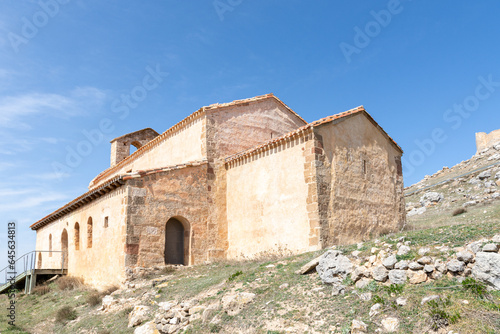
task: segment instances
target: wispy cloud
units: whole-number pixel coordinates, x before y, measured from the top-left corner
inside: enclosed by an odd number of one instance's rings
[[[0,203],[0,212],[5,211],[26,210],[33,210],[47,203],[58,202],[69,200],[68,196],[60,193],[54,192],[49,192],[39,191],[36,193],[29,192],[25,194],[16,194],[15,200]],[[14,199],[12,194],[10,198]]]
[[[87,110],[103,104],[106,97],[106,95],[103,91],[93,87],[79,87],[70,92],[67,96],[57,94],[35,93],[13,96],[8,96],[0,97],[0,128],[20,129],[27,130],[31,128],[29,121],[29,117],[35,115],[44,113],[55,117],[66,118],[81,114]]]

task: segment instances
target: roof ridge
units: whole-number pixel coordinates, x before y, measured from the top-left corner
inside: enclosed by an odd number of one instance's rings
[[[206,114],[205,112],[233,106],[241,104],[260,101],[271,98],[274,98],[277,102],[281,104],[291,113],[307,124],[305,120],[272,93],[262,95],[240,100],[236,100],[226,103],[217,103],[207,106],[201,108],[189,115],[179,122],[175,124],[153,139],[119,162],[115,165],[107,168],[91,180],[89,187],[91,189],[96,186],[96,182],[102,179],[106,175],[117,170],[123,166],[128,162],[137,158],[151,149],[166,138],[171,134],[175,133],[179,130],[185,128],[185,125],[193,121]]]

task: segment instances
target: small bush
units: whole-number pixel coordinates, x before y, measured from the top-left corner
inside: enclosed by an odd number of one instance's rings
[[[68,306],[65,306],[58,310],[58,311],[56,315],[56,322],[62,322],[76,319],[77,317],[76,311],[72,308]]]
[[[46,294],[50,292],[50,287],[45,285],[41,286],[39,286],[35,287],[32,291],[32,294],[39,296],[45,295]]]
[[[381,305],[385,304],[385,299],[384,299],[381,297],[377,295],[374,295],[372,299],[372,301],[376,304],[383,304]]]
[[[466,290],[470,291],[475,294],[481,297],[485,296],[487,292],[487,289],[485,285],[481,283],[470,277],[465,279],[462,283],[463,288]]]
[[[400,295],[403,291],[404,287],[404,285],[400,284],[402,285],[395,284],[391,284],[391,285],[383,287],[386,292],[390,294]]]
[[[233,274],[229,276],[228,281],[229,282],[233,281],[239,276],[243,274],[243,272],[242,271],[238,271]]]
[[[115,291],[119,290],[119,287],[116,285],[115,285],[108,287],[108,288],[103,291],[102,291],[101,295],[104,296],[109,295]]]
[[[411,251],[405,255],[396,255],[396,257],[397,261],[410,260],[411,260],[415,259],[417,254],[416,253],[415,251]]]
[[[468,211],[464,208],[458,208],[454,210],[452,214],[452,216],[457,216],[467,212]]]
[[[56,281],[57,285],[60,290],[73,290],[77,288],[80,288],[83,284],[83,279],[76,277],[69,276],[65,276],[60,278]]]
[[[94,292],[87,296],[86,301],[90,306],[95,306],[101,304],[102,300],[102,296],[97,292]]]
[[[452,304],[449,296],[447,299],[442,299],[432,300],[427,303],[428,307],[428,313],[430,317],[430,325],[433,330],[436,331],[442,328],[446,327],[450,324],[455,324],[461,317],[459,313],[457,312],[450,314],[448,310]]]
[[[222,327],[220,325],[216,324],[209,324],[209,327],[210,333],[219,333],[221,331]]]

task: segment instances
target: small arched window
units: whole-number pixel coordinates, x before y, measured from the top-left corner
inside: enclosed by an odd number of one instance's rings
[[[76,222],[74,228],[74,236],[75,250],[79,250],[80,242],[80,227],[78,222]]]
[[[53,235],[49,234],[49,257],[52,257],[52,236]]]
[[[93,224],[92,217],[89,217],[87,224],[87,248],[92,248],[93,236]]]

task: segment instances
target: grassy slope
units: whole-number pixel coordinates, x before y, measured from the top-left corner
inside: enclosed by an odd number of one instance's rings
[[[434,294],[451,297],[451,305],[441,308],[449,314],[460,313],[461,319],[446,329],[464,333],[500,333],[500,311],[497,306],[500,301],[500,292],[489,293],[486,299],[463,289],[456,281],[445,279],[433,283],[414,286],[407,284],[401,294],[388,291],[380,284],[373,283],[363,290],[357,290],[352,286],[346,295],[332,296],[330,287],[323,285],[316,274],[301,276],[294,274],[295,270],[319,253],[310,253],[279,260],[241,263],[223,263],[185,268],[165,275],[169,283],[161,288],[152,288],[150,284],[134,291],[121,292],[121,297],[140,297],[146,292],[153,292],[151,298],[142,303],[146,305],[174,299],[180,301],[194,297],[210,288],[216,289],[212,296],[199,295],[199,303],[207,305],[217,300],[230,291],[244,291],[256,293],[257,298],[238,315],[233,317],[227,315],[221,310],[216,312],[217,324],[203,324],[199,321],[195,322],[190,333],[208,333],[212,332],[229,333],[281,333],[285,331],[299,333],[326,333],[330,332],[347,333],[353,319],[361,319],[369,325],[369,333],[380,327],[381,320],[387,316],[394,316],[401,320],[400,333],[424,333],[429,324],[429,307],[420,306],[421,297]],[[20,330],[7,329],[5,322],[0,322],[0,333],[134,333],[127,326],[127,315],[132,309],[128,308],[114,313],[97,312],[98,306],[92,307],[86,304],[86,296],[91,292],[85,288],[69,291],[60,291],[54,283],[50,292],[42,296],[21,296],[18,301],[17,322]],[[489,219],[483,221],[484,207],[460,217],[441,216],[439,227],[406,231],[400,234],[383,237],[379,241],[395,244],[400,236],[405,236],[414,246],[435,245],[462,246],[468,242],[500,233],[500,205],[487,207]],[[55,323],[56,311],[66,305],[73,307],[80,318],[66,323]],[[367,314],[375,301],[362,301],[358,295],[370,291],[377,301],[385,301],[382,314],[371,318]],[[401,307],[393,307],[393,302],[399,295],[408,299],[408,305]],[[367,241],[361,249],[364,255],[369,255],[372,246],[376,246],[376,241]],[[343,247],[344,252],[349,253],[358,247],[354,245]],[[228,278],[239,270],[243,272],[229,283]],[[1,308],[5,310],[6,296],[1,296],[0,301]],[[279,287],[288,282],[288,287]]]

